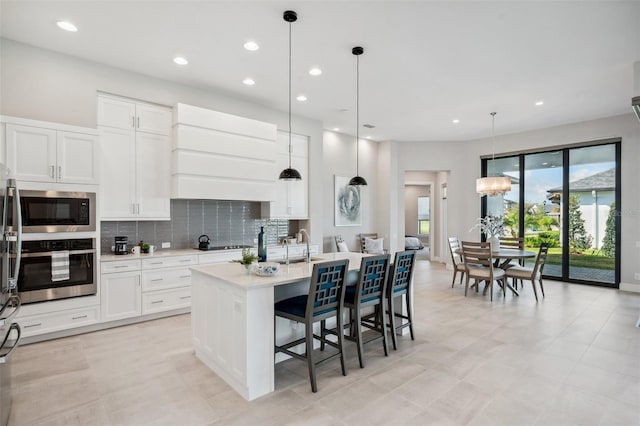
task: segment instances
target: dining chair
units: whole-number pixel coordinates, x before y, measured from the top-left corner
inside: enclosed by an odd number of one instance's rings
[[[462,245],[463,257],[466,270],[465,297],[468,293],[470,279],[474,279],[477,292],[480,281],[485,281],[485,287],[482,294],[486,294],[488,287],[491,292],[491,302],[493,299],[493,282],[497,281],[502,288],[504,297],[506,297],[506,290],[505,271],[495,266],[490,242],[472,242],[462,241]]]
[[[383,242],[382,238],[379,238],[377,233],[359,233],[360,241],[360,249],[361,253],[378,254],[384,254],[388,252],[387,250],[383,248]]]
[[[455,287],[454,286],[456,277],[459,271],[461,273],[460,278],[460,284],[462,284],[462,281],[465,275],[466,269],[461,251],[461,247],[460,240],[456,237],[448,237],[450,252],[452,260],[453,266],[453,276],[451,288]]]
[[[520,250],[524,250],[524,242],[525,242],[523,237],[500,237],[499,240],[500,244],[500,248],[513,249]],[[525,259],[520,259],[518,263],[521,266],[525,266]]]
[[[549,245],[548,243],[542,243],[540,247],[533,267],[531,268],[519,266],[516,266],[506,269],[506,278],[512,278],[515,285],[515,280],[527,280],[531,281],[534,294],[537,302],[538,298],[535,282],[535,279],[539,281],[542,296],[544,297],[544,289],[542,279],[542,274],[548,253]]]
[[[363,345],[381,338],[385,356],[388,356],[387,323],[385,315],[380,315],[382,322],[362,317],[362,310],[369,307],[380,308],[384,307],[385,294],[389,270],[390,258],[387,254],[362,258],[361,265],[356,286],[346,286],[344,304],[345,308],[350,310],[350,322],[344,326],[350,328],[350,333],[345,338],[356,343],[357,347],[360,367],[364,369],[365,363],[363,353]],[[362,331],[362,327],[374,331],[364,340]]]
[[[314,264],[308,294],[291,297],[275,303],[274,307],[275,317],[280,317],[305,324],[305,337],[280,345],[274,345],[276,353],[281,352],[300,360],[307,361],[312,392],[317,392],[316,371],[315,366],[339,355],[341,363],[342,373],[346,377],[347,371],[344,356],[344,342],[343,333],[337,333],[337,343],[326,339],[326,319],[335,317],[338,330],[344,330],[343,315],[343,309],[345,293],[344,288],[345,277],[348,270],[348,259],[340,260]],[[320,355],[314,353],[314,338],[320,341],[322,351],[326,345],[336,348],[338,352],[317,359]],[[306,352],[300,354],[289,349],[304,343]],[[316,322],[321,322],[320,329],[321,336],[314,334],[313,327]]]
[[[397,332],[409,326],[411,340],[414,340],[412,302],[412,281],[415,263],[415,251],[409,250],[407,251],[396,252],[389,276],[389,282],[386,290],[387,308],[387,312],[389,316],[389,326],[391,330],[392,339],[394,350],[397,350]],[[406,315],[395,311],[395,299],[401,297],[405,295],[404,299],[406,303]],[[396,325],[396,318],[400,319],[400,323]]]

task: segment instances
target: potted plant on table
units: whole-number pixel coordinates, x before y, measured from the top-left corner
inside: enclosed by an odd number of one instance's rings
[[[248,273],[250,271],[250,267],[253,263],[257,263],[259,259],[258,255],[253,254],[249,248],[243,248],[241,254],[242,254],[242,258],[238,260],[238,259],[232,261],[239,263],[244,266]]]
[[[140,247],[142,253],[149,253],[150,248],[150,244],[148,243],[142,243]]]

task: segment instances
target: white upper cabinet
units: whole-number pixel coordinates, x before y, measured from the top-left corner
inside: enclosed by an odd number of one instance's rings
[[[98,147],[97,134],[95,130],[23,119],[9,119],[6,125],[7,165],[17,179],[27,181],[84,184],[98,184]],[[11,121],[28,124],[12,124]]]
[[[97,122],[99,126],[104,126],[123,129],[131,129],[147,133],[151,133],[169,136],[171,133],[171,113],[170,109],[149,104],[137,103],[132,100],[127,100],[105,96],[99,96],[98,109],[98,118]]]
[[[297,170],[302,175],[302,180],[298,181],[284,181],[278,180],[276,183],[275,200],[268,203],[263,203],[263,209],[262,213],[263,217],[289,219],[308,219],[308,189],[309,185],[308,162],[308,137],[295,134],[291,134],[291,167]],[[276,161],[278,174],[284,169],[289,167],[289,132],[278,131],[277,140],[277,154]]]
[[[171,126],[171,112],[169,108],[105,96],[98,96],[98,126],[100,134],[101,156],[101,191],[102,195],[101,214],[102,219],[123,220],[170,220],[170,190],[171,140],[169,135]]]

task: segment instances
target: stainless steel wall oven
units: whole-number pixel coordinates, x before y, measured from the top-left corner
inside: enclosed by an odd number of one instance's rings
[[[84,238],[82,239],[63,239],[28,241],[22,241],[22,255],[17,286],[18,292],[23,304],[58,299],[97,294],[97,284],[96,251],[94,238]]]

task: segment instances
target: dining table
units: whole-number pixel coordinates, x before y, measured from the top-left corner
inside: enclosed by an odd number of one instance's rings
[[[503,248],[492,250],[492,256],[495,261],[494,266],[506,270],[511,260],[517,260],[531,258],[535,257],[537,253],[519,249]],[[505,280],[508,288],[512,291],[514,295],[519,296],[519,294],[517,290]],[[462,248],[454,250],[456,254],[464,255],[463,254]]]

